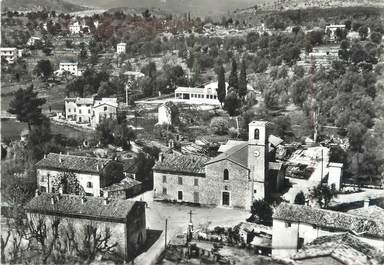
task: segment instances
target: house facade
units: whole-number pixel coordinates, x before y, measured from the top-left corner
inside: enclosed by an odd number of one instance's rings
[[[126,53],[126,45],[128,44],[124,43],[118,43],[116,47],[116,50],[117,54]]]
[[[18,56],[18,49],[16,48],[1,48],[0,50],[1,54],[1,58],[4,60],[6,60],[9,64],[13,64],[16,60]]]
[[[65,104],[65,118],[68,120],[75,121],[79,123],[89,124],[91,127],[96,128],[99,123],[104,119],[108,118],[115,119],[117,115],[117,109],[118,107],[117,98],[106,98],[96,99],[92,97],[90,98],[65,98],[64,102]]]
[[[81,32],[81,26],[79,22],[77,21],[69,25],[69,30],[71,34],[77,34]]]
[[[220,105],[218,98],[217,92],[218,82],[214,82],[204,86],[203,88],[193,87],[178,87],[175,91],[175,100],[178,101],[187,103],[192,104],[203,104],[216,105]],[[228,87],[228,83],[226,83],[226,90]]]
[[[267,122],[255,122],[249,123],[249,138],[248,142],[242,143],[231,148],[212,159],[204,156],[188,155],[180,155],[174,154],[162,155],[153,168],[154,178],[155,199],[183,201],[208,205],[227,207],[236,207],[250,209],[252,202],[256,199],[261,199],[267,197],[273,192],[277,192],[280,190],[284,177],[282,173],[281,163],[270,160],[267,138],[268,140]]]
[[[60,62],[59,68],[59,72],[61,73],[68,72],[73,75],[78,76],[79,74],[78,67],[78,63],[76,62]]]
[[[73,234],[73,240],[76,242],[83,242],[87,240],[87,233],[88,229],[95,230],[97,235],[103,236],[108,229],[110,233],[110,237],[107,243],[110,245],[117,244],[113,249],[115,255],[124,261],[128,261],[135,257],[143,247],[146,241],[146,227],[145,202],[140,202],[125,200],[101,198],[71,195],[42,193],[35,196],[25,207],[27,214],[28,221],[35,225],[42,220],[49,228],[54,222],[58,222],[58,227]]]
[[[329,25],[325,27],[325,34],[328,34],[329,36],[329,40],[332,41],[336,41],[337,38],[336,33],[337,30],[343,30],[345,29],[345,25],[341,24],[342,25]]]
[[[306,244],[313,241],[317,238],[323,236],[327,236],[339,233],[349,232],[359,237],[360,240],[377,248],[382,248],[384,243],[384,223],[383,219],[370,219],[365,216],[360,216],[347,213],[327,210],[301,205],[282,203],[275,209],[273,216],[272,241],[272,256],[282,258],[290,257],[294,254]]]
[[[103,195],[102,189],[118,182],[123,178],[122,165],[117,162],[110,159],[104,159],[100,158],[50,153],[43,158],[43,159],[36,163],[37,177],[37,184],[40,191],[50,193],[57,192],[57,185],[56,185],[59,175],[65,173],[74,173],[84,193],[88,196],[94,196],[98,197]],[[113,178],[107,176],[110,171],[114,171],[114,175]]]

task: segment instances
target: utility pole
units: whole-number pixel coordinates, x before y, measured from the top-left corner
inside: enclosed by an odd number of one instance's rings
[[[323,149],[321,149],[321,182],[323,179],[323,160],[324,162],[323,153]]]
[[[190,218],[188,226],[187,235],[187,243],[192,240],[192,233],[193,229],[192,216],[193,213],[191,209],[189,212],[189,214],[188,212]]]
[[[168,221],[166,218],[165,223],[165,249],[167,246],[167,231]]]

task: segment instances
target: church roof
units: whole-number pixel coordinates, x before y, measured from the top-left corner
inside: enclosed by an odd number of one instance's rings
[[[245,168],[248,169],[248,142],[244,142],[234,146],[225,152],[208,161],[206,164],[210,164],[224,160],[228,160]]]
[[[210,159],[204,156],[194,155],[189,155],[167,154],[163,154],[163,157],[161,161],[157,161],[153,169],[154,171],[176,173],[191,175],[204,175],[205,173],[204,166],[206,162]]]

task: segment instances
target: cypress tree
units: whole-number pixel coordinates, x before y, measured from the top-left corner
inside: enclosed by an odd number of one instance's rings
[[[225,71],[223,65],[221,65],[221,66],[218,73],[218,86],[217,91],[218,99],[222,105],[225,99],[226,95],[226,91],[225,76]]]
[[[232,59],[232,67],[228,82],[229,83],[229,87],[235,89],[235,91],[238,91],[238,79],[237,68],[237,64],[235,59]]]
[[[243,98],[246,96],[247,92],[247,84],[246,67],[245,60],[243,59],[241,63],[241,66],[239,79],[238,92],[240,97]]]

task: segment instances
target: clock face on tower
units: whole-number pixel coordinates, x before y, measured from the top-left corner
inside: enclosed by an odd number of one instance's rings
[[[255,157],[259,157],[260,156],[260,152],[258,151],[254,151],[254,155]]]

